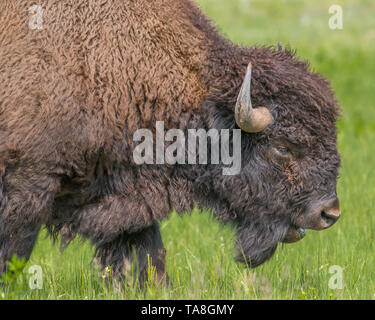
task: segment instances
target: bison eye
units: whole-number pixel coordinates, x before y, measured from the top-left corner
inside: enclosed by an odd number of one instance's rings
[[[279,147],[275,147],[276,152],[280,155],[284,157],[293,157],[293,153],[286,147],[282,146],[277,146]]]

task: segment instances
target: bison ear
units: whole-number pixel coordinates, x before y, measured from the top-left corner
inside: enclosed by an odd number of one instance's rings
[[[235,119],[238,126],[244,131],[250,133],[254,133],[263,131],[267,126],[273,122],[273,117],[270,111],[265,107],[261,107],[253,108],[251,100],[251,89],[252,67],[251,63],[249,63],[243,83],[239,94],[237,100],[235,108]]]

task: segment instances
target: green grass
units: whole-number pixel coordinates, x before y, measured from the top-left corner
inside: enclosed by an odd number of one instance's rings
[[[342,210],[342,219],[331,229],[321,232],[308,231],[304,240],[294,244],[280,246],[273,258],[255,271],[233,261],[235,233],[230,227],[220,225],[207,214],[197,212],[181,217],[174,214],[161,225],[164,243],[167,250],[167,269],[173,284],[173,289],[153,287],[150,283],[144,290],[132,286],[123,292],[114,285],[104,285],[102,276],[89,265],[94,250],[87,244],[76,240],[61,254],[58,247],[42,234],[24,271],[2,298],[15,299],[269,299],[375,299],[374,241],[375,235],[375,77],[375,2],[371,0],[337,0],[333,2],[324,0],[309,1],[261,0],[200,0],[201,7],[217,24],[223,33],[237,43],[245,45],[276,45],[279,41],[296,49],[298,56],[309,60],[314,70],[321,72],[330,79],[343,109],[343,115],[339,123],[339,150],[342,156],[342,165],[338,188]],[[344,14],[344,30],[332,30],[328,28],[328,7],[333,4],[341,4]],[[28,268],[32,265],[41,265],[44,273],[43,290],[30,290],[28,286]],[[329,266],[337,265],[343,268],[344,287],[340,290],[331,290],[328,285],[330,277]]]

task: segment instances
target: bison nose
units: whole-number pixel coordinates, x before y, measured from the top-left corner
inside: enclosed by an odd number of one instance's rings
[[[339,199],[335,196],[327,200],[317,202],[311,205],[307,211],[296,219],[295,224],[297,226],[305,229],[322,230],[327,228],[331,226],[339,219],[340,215],[340,210]]]
[[[327,228],[333,225],[339,218],[341,214],[340,213],[339,199],[336,197],[332,199],[322,203],[321,206],[320,216],[322,229]]]

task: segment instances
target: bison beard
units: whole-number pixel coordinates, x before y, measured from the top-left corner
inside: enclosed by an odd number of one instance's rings
[[[328,82],[319,75],[311,72],[307,63],[296,58],[292,51],[272,48],[241,48],[222,37],[197,7],[189,0],[122,1],[118,2],[95,0],[78,0],[71,4],[55,0],[46,0],[43,9],[43,30],[27,30],[29,2],[24,0],[0,1],[0,11],[6,19],[0,32],[0,272],[6,271],[6,263],[13,254],[28,259],[41,226],[45,225],[55,239],[61,232],[63,244],[67,244],[77,234],[89,239],[96,248],[96,256],[104,269],[109,264],[116,274],[125,276],[136,252],[140,282],[145,279],[148,256],[156,267],[159,279],[168,279],[164,274],[165,252],[157,223],[173,209],[180,213],[190,211],[195,205],[212,210],[220,221],[232,223],[238,230],[238,259],[254,267],[271,257],[279,243],[298,228],[324,229],[340,216],[336,188],[340,159],[336,146],[336,121],[339,109]],[[133,134],[137,129],[144,128],[155,131],[155,121],[164,121],[165,129],[179,128],[186,133],[188,129],[242,129],[242,170],[238,176],[222,176],[222,165],[136,165],[131,157],[134,149]],[[264,120],[260,125],[254,125],[253,120],[241,117],[251,113],[250,106],[258,109],[258,116]],[[244,79],[251,79],[251,89],[241,90]],[[252,66],[251,77],[248,67],[250,62]]]
[[[259,228],[253,228],[251,224],[250,226],[246,228],[242,227],[238,229],[238,239],[239,253],[236,260],[246,263],[249,267],[257,267],[271,257],[274,253],[277,248],[279,242],[282,241],[284,236],[285,236],[285,232],[280,232],[279,227],[275,230],[270,230],[270,226],[265,226],[264,230]]]

